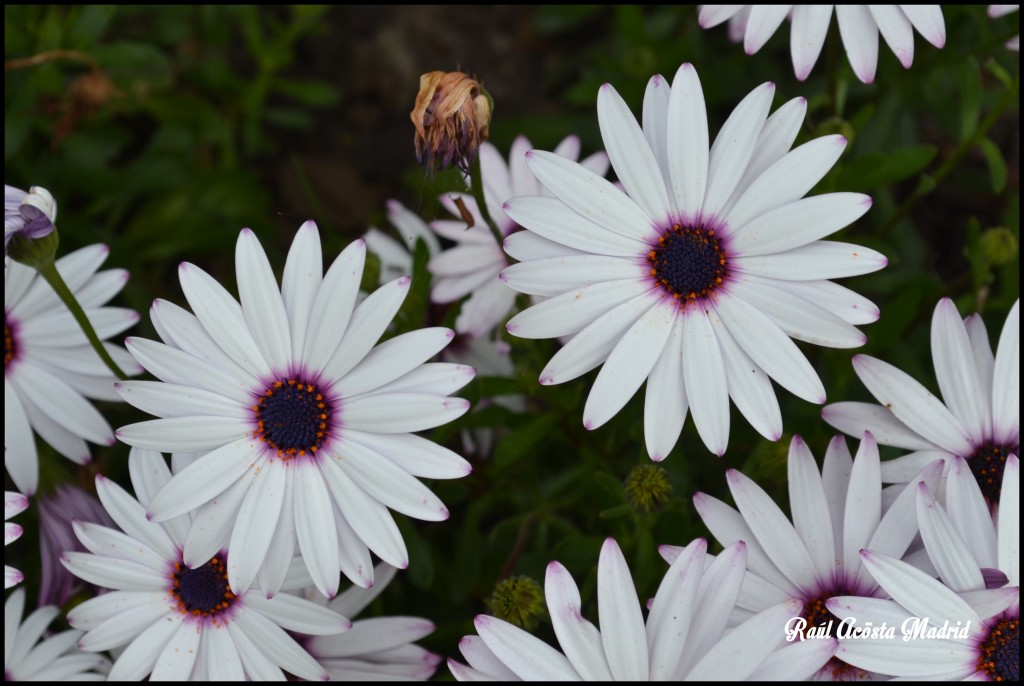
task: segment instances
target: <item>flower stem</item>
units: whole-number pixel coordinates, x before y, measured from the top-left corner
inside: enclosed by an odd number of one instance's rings
[[[106,365],[119,380],[125,380],[129,377],[117,366],[104,347],[81,306],[58,272],[55,263],[51,262],[38,268],[39,273],[53,289],[62,301],[66,305],[94,349]]]
[[[473,196],[482,217],[494,236],[499,246],[503,244],[504,237],[491,216],[484,196],[483,181],[481,166],[480,157],[478,154],[473,162],[471,167],[470,184]]]

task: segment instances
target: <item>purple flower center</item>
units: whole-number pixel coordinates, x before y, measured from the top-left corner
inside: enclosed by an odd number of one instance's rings
[[[805,600],[801,615],[808,622],[804,633],[818,639],[828,637],[836,638],[841,619],[837,617],[827,609],[826,602],[830,597],[846,595],[863,595],[844,586],[838,586],[828,589],[819,595]],[[865,678],[863,671],[836,657],[832,657],[821,669],[835,681],[844,681],[861,680]],[[817,630],[811,634],[812,628]]]
[[[282,457],[304,456],[308,453],[316,453],[329,433],[328,429],[332,412],[331,404],[316,385],[292,378],[279,380],[271,384],[253,407],[258,427],[256,435]]]
[[[178,601],[178,610],[183,613],[198,617],[210,617],[222,613],[232,605],[236,598],[229,585],[224,556],[215,556],[204,565],[195,569],[190,569],[182,563],[176,563],[171,577],[173,581],[172,593]]]
[[[6,316],[5,317],[5,371],[18,352],[17,345],[12,329],[8,323]]]
[[[989,627],[988,636],[979,646],[980,655],[977,664],[977,669],[985,673],[994,681],[1019,681],[1019,664],[1020,660],[1019,645],[1019,617],[1004,617]]]
[[[990,503],[995,504],[999,502],[1000,494],[1002,487],[1003,474],[1008,456],[1018,451],[988,442],[978,448],[971,456],[967,458],[967,462],[979,486],[982,493]]]
[[[706,297],[722,284],[728,273],[726,256],[713,229],[706,229],[702,226],[692,227],[677,224],[666,230],[649,252],[647,258],[650,265],[649,275],[665,290],[682,303]]]

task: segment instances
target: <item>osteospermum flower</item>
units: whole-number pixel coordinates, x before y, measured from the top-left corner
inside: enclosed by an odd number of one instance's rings
[[[857,77],[866,84],[874,81],[878,58],[878,39],[879,33],[904,67],[910,69],[914,55],[913,33],[915,29],[932,45],[942,49],[946,38],[944,19],[939,5],[836,5],[835,10],[841,38],[851,66]],[[833,9],[833,5],[705,5],[700,8],[698,20],[702,28],[709,28],[730,20],[730,38],[743,41],[747,55],[755,54],[768,40],[788,16],[791,20],[791,53],[796,77],[801,81],[807,78],[818,58],[827,35]]]
[[[988,10],[988,17],[995,18],[1001,17],[1019,10],[1019,5],[989,5]],[[1019,51],[1019,35],[1007,41],[1006,48],[1015,51]]]
[[[415,641],[432,634],[436,626],[427,619],[404,616],[380,616],[352,621],[351,629],[342,634],[307,637],[301,641],[302,645],[325,669],[333,681],[426,680],[432,676],[441,660],[440,656],[416,645]],[[303,565],[294,563],[285,585],[286,590],[305,589],[302,593],[304,597],[344,617],[354,618],[385,590],[396,574],[397,569],[383,562],[376,566],[373,587],[368,589],[352,586],[328,602],[316,591]]]
[[[1019,681],[1019,610],[1007,611],[1008,606],[1019,606],[1019,587],[1010,587],[959,594],[920,569],[880,553],[864,550],[861,555],[865,566],[892,600],[840,597],[829,599],[828,608],[835,616],[863,627],[870,621],[876,627],[883,623],[895,629],[893,637],[843,639],[836,657],[862,668],[880,674],[931,680]]]
[[[60,613],[56,606],[41,606],[21,622],[25,603],[25,589],[17,589],[5,602],[5,681],[105,681],[109,663],[102,655],[80,651],[77,644],[83,632],[74,630],[61,632],[39,641],[49,625]]]
[[[383,284],[411,273],[413,266],[413,253],[418,238],[422,238],[426,243],[429,255],[433,257],[441,251],[438,239],[422,219],[395,200],[388,200],[387,205],[387,215],[390,222],[398,232],[404,244],[400,244],[387,234],[373,226],[362,236],[368,250],[376,254],[381,262],[379,282]]]
[[[57,211],[56,201],[46,188],[32,186],[27,193],[17,188],[5,185],[5,228],[4,239],[6,256],[11,239],[19,235],[29,239],[41,238],[53,232]]]
[[[198,509],[185,541],[184,560],[189,567],[200,567],[227,545],[227,574],[236,593],[244,593],[257,581],[268,596],[278,591],[297,546],[319,591],[331,597],[337,592],[340,570],[356,584],[368,588],[374,579],[369,550],[396,567],[408,566],[404,541],[388,509],[431,522],[448,518],[448,510],[417,478],[459,478],[472,470],[460,456],[410,432],[432,428],[463,415],[469,402],[448,396],[473,378],[474,369],[456,364],[424,363],[450,342],[454,332],[440,327],[404,333],[374,347],[404,300],[411,282],[408,276],[388,283],[354,307],[363,269],[366,244],[355,240],[322,276],[319,233],[309,221],[298,232],[288,256],[280,290],[262,247],[252,232],[244,229],[237,242],[236,259],[241,305],[208,274],[193,264],[181,264],[178,276],[195,315],[164,301],[156,301],[150,315],[164,343],[129,338],[128,350],[162,382],[126,382],[117,387],[128,402],[161,418],[124,427],[116,435],[130,445],[167,452],[205,453],[180,470],[147,505],[148,515],[160,523]]]
[[[852,460],[842,437],[833,438],[827,450],[821,474],[804,440],[795,436],[790,445],[788,465],[789,497],[793,523],[760,487],[737,470],[727,472],[729,486],[739,511],[704,493],[694,494],[694,503],[703,521],[722,546],[745,540],[749,549],[746,584],[737,604],[743,617],[789,599],[800,603],[795,615],[804,618],[803,631],[832,629],[833,638],[838,624],[826,608],[826,601],[835,596],[874,597],[880,595],[878,585],[863,567],[858,552],[865,547],[901,558],[918,532],[914,524],[918,483],[934,492],[943,469],[940,460],[926,468],[883,513],[878,449],[870,434],[864,434],[856,459]],[[822,669],[817,678],[841,680],[867,677],[840,660],[832,660]],[[661,554],[671,561],[679,550],[664,545]]]
[[[447,303],[471,295],[462,305],[454,326],[457,332],[475,337],[484,336],[505,320],[514,303],[515,294],[498,281],[497,276],[509,263],[488,227],[472,195],[455,193],[441,196],[441,204],[457,217],[462,217],[456,201],[460,200],[475,221],[472,229],[462,220],[436,220],[429,225],[440,236],[455,242],[456,246],[434,257],[428,265],[434,279],[430,297],[437,303]],[[512,144],[507,165],[495,146],[489,143],[481,146],[480,156],[483,193],[488,212],[505,238],[522,228],[501,211],[502,203],[514,197],[526,195],[549,195],[527,166],[526,155],[532,146],[527,138],[519,136]],[[580,142],[576,136],[569,136],[556,147],[554,154],[575,161],[579,158]],[[604,176],[608,167],[608,157],[603,153],[596,153],[581,161],[581,165],[598,176]]]
[[[5,547],[20,538],[23,533],[21,525],[6,522],[12,517],[24,511],[28,506],[28,499],[22,494],[15,492],[5,492]],[[24,577],[23,573],[5,564],[5,589],[9,589],[22,581]]]
[[[12,261],[5,270],[5,467],[20,491],[31,496],[38,485],[38,456],[32,430],[56,451],[80,465],[88,462],[91,456],[86,441],[110,446],[115,440],[108,422],[86,399],[121,400],[113,388],[114,377],[88,342],[79,325],[49,285],[34,269]],[[105,245],[93,245],[68,254],[57,260],[55,267],[84,310],[101,340],[124,331],[138,321],[138,314],[130,309],[103,306],[125,286],[129,272],[119,269],[96,272],[109,253]],[[122,370],[135,374],[142,370],[121,347],[105,344],[108,353]]]
[[[881,405],[857,402],[836,403],[823,408],[822,416],[829,424],[851,435],[870,430],[880,443],[914,451],[909,454],[883,463],[882,476],[886,483],[905,483],[925,465],[940,457],[950,464],[955,455],[965,459],[985,496],[994,507],[998,503],[1003,471],[1009,455],[1019,455],[1019,299],[1013,306],[1004,324],[995,356],[983,321],[978,314],[962,320],[953,302],[947,298],[938,303],[932,319],[931,335],[932,357],[942,401],[920,383],[894,366],[870,356],[858,355],[853,358],[854,371]]]
[[[284,629],[315,635],[330,635],[348,630],[350,621],[309,601],[283,594],[270,600],[257,590],[238,591],[229,584],[227,569],[230,558],[222,551],[194,569],[185,564],[182,551],[192,515],[179,517],[160,524],[149,521],[145,512],[155,493],[173,477],[160,454],[134,449],[128,461],[137,500],[112,481],[97,475],[96,484],[99,498],[121,531],[94,524],[75,522],[75,534],[90,553],[66,552],[60,560],[73,573],[88,582],[114,590],[76,606],[68,615],[70,625],[85,632],[78,645],[86,651],[104,651],[127,645],[110,670],[110,680],[139,680],[149,675],[152,680],[282,680],[282,670],[306,679],[327,679],[325,670]]]
[[[603,681],[616,680],[646,681],[774,679],[801,680],[810,675],[829,659],[836,646],[834,641],[811,642],[792,653],[776,650],[784,640],[782,626],[800,607],[795,601],[784,602],[754,616],[728,633],[724,633],[743,580],[747,549],[741,541],[729,547],[705,570],[706,541],[698,539],[682,550],[662,579],[645,623],[637,593],[623,555],[614,540],[605,540],[598,566],[598,606],[601,624],[600,631],[581,615],[582,603],[578,589],[567,569],[557,562],[548,564],[545,586],[549,613],[562,653],[524,631],[495,617],[480,615],[474,621],[479,635],[463,637],[459,647],[469,666],[449,659],[450,672],[460,681],[501,680],[548,681],[571,680]]]
[[[600,177],[557,155],[533,150],[527,157],[530,168],[556,198],[520,197],[505,203],[506,214],[529,230],[508,237],[505,249],[523,262],[501,272],[504,283],[519,292],[552,297],[512,318],[506,329],[523,338],[550,338],[576,334],[540,373],[541,384],[563,383],[602,365],[584,409],[584,427],[594,430],[612,418],[647,379],[644,428],[650,457],[661,461],[676,443],[689,409],[705,445],[719,456],[726,450],[729,433],[729,397],[758,431],[773,441],[783,433],[781,415],[769,377],[808,402],[824,403],[822,382],[790,337],[829,347],[858,347],[866,338],[854,325],[875,321],[880,311],[869,301],[826,279],[873,272],[887,264],[883,255],[860,246],[819,240],[859,218],[871,206],[869,197],[853,193],[832,193],[801,199],[830,169],[847,145],[843,136],[822,136],[790,152],[807,104],[795,99],[767,117],[775,87],[767,82],[747,96],[728,119],[710,149],[702,89],[694,67],[683,64],[671,89],[660,75],[648,82],[641,128],[617,92],[607,83],[598,94],[598,114],[604,142],[625,193]]]

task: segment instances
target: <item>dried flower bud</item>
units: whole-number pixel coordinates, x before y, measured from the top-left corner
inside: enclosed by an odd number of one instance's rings
[[[456,166],[466,174],[478,154],[479,146],[488,139],[490,121],[493,105],[490,97],[478,81],[461,72],[448,72],[434,71],[421,75],[420,89],[410,116],[416,129],[415,144],[418,161],[430,171]]]

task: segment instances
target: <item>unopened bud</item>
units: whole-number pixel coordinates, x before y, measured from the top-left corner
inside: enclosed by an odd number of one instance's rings
[[[24,264],[38,268],[39,264],[52,262],[57,246],[57,236],[55,230],[55,220],[57,212],[57,206],[53,197],[45,188],[34,186],[27,192],[5,185],[5,254]]]
[[[494,616],[526,630],[531,630],[536,627],[540,619],[546,615],[544,592],[540,585],[530,577],[518,576],[499,581],[487,603]]]
[[[467,174],[478,153],[480,145],[488,139],[493,102],[479,82],[463,73],[434,71],[421,75],[420,89],[410,116],[416,129],[415,140],[417,159],[429,171],[442,170],[455,166]]]
[[[626,494],[630,504],[635,510],[644,513],[650,513],[661,509],[672,497],[673,489],[668,477],[668,473],[662,468],[652,464],[644,464],[634,468],[627,477],[625,483]]]
[[[1016,257],[1018,250],[1018,241],[1011,231],[1003,227],[997,227],[985,231],[980,238],[981,253],[985,261],[991,266],[1001,266],[1011,261]]]

